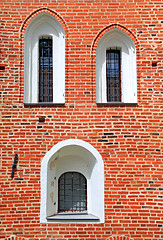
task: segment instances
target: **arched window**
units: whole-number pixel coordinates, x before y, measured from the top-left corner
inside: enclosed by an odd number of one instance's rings
[[[26,29],[25,34],[24,57],[24,103],[30,104],[31,103],[57,103],[57,104],[65,102],[65,43],[65,37],[64,30],[59,21],[54,17],[47,13],[40,13],[30,21]]]
[[[87,210],[87,181],[85,177],[85,176],[78,172],[65,172],[67,173],[63,173],[59,178],[58,185],[58,212],[83,212]]]
[[[102,157],[94,147],[84,141],[75,139],[70,139],[58,143],[50,149],[42,160],[41,169],[41,198],[40,221],[42,223],[71,222],[82,223],[86,222],[97,223],[104,223],[104,167]]]
[[[103,35],[99,41],[97,45],[96,56],[96,99],[97,103],[137,103],[137,88],[136,65],[136,50],[135,45],[132,39],[123,31],[116,28],[111,30]]]

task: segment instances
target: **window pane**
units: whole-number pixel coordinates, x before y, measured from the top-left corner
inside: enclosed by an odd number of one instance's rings
[[[52,45],[52,39],[50,38],[43,38],[39,40],[39,102],[52,102],[53,100],[53,72]]]
[[[120,57],[120,50],[115,50],[111,49],[106,51],[106,72],[107,90],[107,101],[110,102],[120,102],[121,100],[121,71],[120,66],[121,68]]]
[[[87,187],[86,178],[81,174],[77,172],[69,172],[62,174],[60,178],[59,177],[58,187],[59,191],[58,194],[59,204],[58,211],[61,212],[72,211],[70,212],[81,211],[79,212],[84,211],[87,209]]]

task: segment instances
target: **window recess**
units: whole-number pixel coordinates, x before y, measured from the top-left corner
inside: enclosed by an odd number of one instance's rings
[[[136,48],[134,43],[132,39],[126,33],[119,29],[115,28],[105,33],[100,39],[97,45],[96,54],[96,100],[97,104],[106,104],[110,105],[119,104],[137,104],[137,82],[136,59]]]
[[[49,14],[43,12],[34,17],[29,23],[25,31],[24,54],[24,104],[36,105],[40,105],[65,104],[65,39],[64,35],[65,35],[63,27],[57,19]]]
[[[62,141],[52,147],[44,157],[41,166],[41,197],[40,220],[41,223],[58,223],[65,222],[88,223],[104,223],[104,169],[102,157],[94,147],[82,140],[70,139],[68,140]]]

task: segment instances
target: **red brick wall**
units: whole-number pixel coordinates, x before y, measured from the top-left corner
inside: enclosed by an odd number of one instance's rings
[[[163,55],[162,48],[163,33],[162,28],[162,0],[55,0],[21,0],[1,0],[0,29],[0,69],[1,115],[0,128],[1,140],[0,144],[1,150],[1,174],[0,217],[1,227],[0,239],[21,240],[69,239],[92,240],[102,239],[117,240],[128,240],[132,239],[143,240],[163,239],[163,188],[162,139],[163,135],[162,112],[163,95],[162,84],[162,59]],[[72,138],[81,139],[93,145],[103,157],[105,169],[105,224],[40,224],[40,171],[41,161],[45,154],[58,142]],[[66,102],[64,106],[24,106],[23,101],[23,64],[24,32],[29,20],[42,11],[46,11],[53,15],[60,21],[66,32]],[[96,92],[95,79],[95,55],[96,45],[101,35],[107,29],[114,26],[124,30],[130,35],[136,44],[137,56],[138,106],[97,106],[95,96]],[[18,163],[13,180],[10,176],[15,153],[18,153]],[[45,122],[39,122],[39,116],[45,116]]]

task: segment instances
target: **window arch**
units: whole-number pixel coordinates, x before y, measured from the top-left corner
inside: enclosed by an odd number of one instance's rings
[[[75,222],[79,223],[83,222],[102,223],[104,222],[104,168],[103,161],[101,156],[95,148],[86,142],[81,140],[74,139],[70,139],[58,143],[46,154],[42,161],[41,168],[41,197],[40,220],[41,223],[64,222]],[[58,193],[61,191],[57,188],[60,186],[60,177],[70,172],[70,176],[73,173],[78,173],[77,175],[83,176],[86,180],[85,199],[84,203],[84,197],[79,201],[81,205],[81,209],[75,212],[78,200],[77,198],[76,205],[73,212],[72,208],[72,202],[70,211],[65,211],[69,209],[66,204],[66,210],[61,212],[61,207],[59,201],[60,201]],[[85,190],[83,188],[82,192]],[[72,200],[72,197],[69,199]]]
[[[25,31],[24,58],[24,103],[65,103],[65,40],[65,35],[63,27],[57,19],[48,13],[44,12],[39,14],[32,19],[29,23]],[[44,42],[44,48],[42,47]],[[46,46],[48,43],[48,47]]]
[[[116,103],[114,102],[123,103],[137,103],[137,88],[136,65],[136,50],[135,45],[132,39],[124,32],[117,28],[115,28],[105,33],[99,41],[97,45],[96,54],[96,99],[97,103]]]

